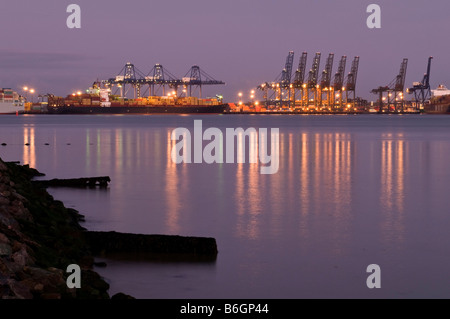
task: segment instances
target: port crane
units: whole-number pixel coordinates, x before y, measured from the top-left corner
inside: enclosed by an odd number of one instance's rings
[[[315,55],[313,62],[312,67],[309,72],[308,76],[307,87],[307,95],[306,93],[309,105],[309,100],[310,90],[312,90],[313,94],[313,99],[316,107],[317,105],[317,98],[319,85],[318,82],[318,77],[320,62],[321,57],[321,53],[317,52]]]
[[[121,70],[118,75],[113,78],[108,79],[101,82],[111,87],[115,85],[120,91],[120,96],[123,97],[127,95],[130,88],[134,88],[134,98],[140,97],[141,86],[145,83],[145,75],[132,64],[133,63],[128,62]]]
[[[360,59],[357,55],[353,60],[349,74],[345,77],[345,72],[347,61],[347,56],[342,56],[339,62],[338,68],[336,73],[333,78],[333,66],[335,54],[330,52],[325,62],[325,66],[321,74],[319,72],[321,57],[321,52],[316,52],[313,58],[311,69],[308,72],[306,68],[308,52],[303,52],[299,60],[298,66],[291,80],[290,73],[292,71],[293,53],[291,50],[286,60],[286,66],[274,82],[264,82],[256,88],[264,92],[264,98],[268,107],[270,101],[275,101],[276,105],[282,106],[283,101],[289,101],[289,106],[299,107],[304,110],[311,104],[317,111],[319,107],[325,107],[330,111],[338,106],[335,99],[340,96],[339,106],[343,109],[345,97],[345,104],[351,103],[355,106],[357,101],[356,96],[356,85]],[[289,99],[283,98],[285,93],[289,93]],[[276,98],[272,98],[276,93]],[[269,92],[273,92],[271,96]]]
[[[333,101],[335,101],[335,98],[338,93],[338,95],[340,101],[339,105],[342,109],[343,90],[345,90],[344,85],[345,76],[345,72],[347,56],[342,56],[338,66],[338,70],[335,75],[333,83],[333,87],[335,94],[333,94]],[[333,106],[337,103],[333,102]]]
[[[123,98],[128,95],[130,87],[134,89],[134,98],[139,98],[144,95],[147,91],[142,94],[141,86],[148,85],[149,95],[154,96],[159,94],[166,95],[166,86],[174,90],[174,97],[179,95],[178,88],[183,86],[183,94],[191,96],[192,88],[199,88],[200,98],[202,94],[201,87],[204,85],[213,85],[226,84],[222,81],[216,80],[204,71],[197,65],[192,66],[186,75],[181,79],[178,78],[160,64],[156,64],[147,75],[146,75],[135,67],[134,64],[128,62],[121,70],[117,76],[100,82],[110,88],[116,86],[120,91],[120,97]]]
[[[331,85],[332,71],[334,59],[334,53],[330,53],[327,59],[326,63],[325,68],[322,73],[319,90],[320,90],[319,97],[319,105],[322,105],[322,95],[325,94],[326,96],[327,106],[330,107],[331,105],[331,101],[332,89]]]
[[[293,83],[293,96],[294,106],[295,104],[296,96],[296,92],[299,91],[300,92],[300,96],[301,106],[303,106],[304,96],[304,90],[306,87],[304,80],[305,82],[305,75],[307,59],[307,52],[303,52],[299,60],[299,64],[297,70],[295,71]]]
[[[406,75],[408,60],[407,58],[404,58],[401,64],[399,73],[394,79],[388,86],[381,86],[377,88],[372,90],[371,92],[379,95],[379,113],[382,113],[384,109],[384,103],[383,101],[387,99],[387,112],[390,112],[390,108],[393,101],[395,111],[399,110],[398,109],[398,103],[400,99],[400,101],[402,112],[403,110],[403,100],[404,98],[403,93]],[[387,92],[387,97],[383,96]]]
[[[189,93],[189,96],[192,96],[192,91],[198,88],[200,99],[202,96],[202,85],[221,85],[226,84],[222,81],[216,80],[211,76],[200,68],[198,65],[193,65],[190,69],[185,75],[182,79],[180,84],[183,85],[184,90],[183,91],[185,94]]]
[[[291,91],[290,89],[292,88],[291,84],[292,72],[294,57],[294,51],[290,51],[286,59],[285,67],[282,71],[281,78],[281,80],[279,84],[279,96],[280,104],[282,105],[283,100],[282,96],[284,92],[287,92],[288,96],[288,106],[290,106],[291,98]]]
[[[150,96],[155,96],[159,94],[166,95],[166,86],[169,86],[171,88],[177,88],[178,81],[172,73],[166,69],[161,64],[157,63],[149,72],[145,78],[145,82],[149,87],[149,92]],[[159,91],[162,90],[162,92]]]
[[[281,73],[277,77],[274,82],[266,82],[256,87],[263,92],[263,94],[265,101],[266,107],[268,107],[269,101],[273,96],[276,93],[275,103],[279,103],[281,107],[283,103],[283,96],[286,92],[288,95],[288,102],[290,107],[290,97],[292,85],[291,81],[292,75],[292,71],[294,56],[294,51],[289,51],[288,55],[286,58],[285,66]],[[269,90],[274,91],[269,97]]]
[[[346,93],[346,103],[348,103],[348,97],[350,93],[353,93],[352,104],[353,102],[353,107],[355,107],[356,99],[356,84],[359,66],[359,62],[360,60],[359,56],[357,56],[353,58],[351,69],[348,75],[347,74],[346,84],[344,88]]]
[[[424,106],[427,101],[431,98],[430,78],[431,66],[431,62],[433,58],[431,55],[428,59],[428,61],[427,72],[425,73],[423,78],[421,82],[413,82],[413,87],[407,89],[407,93],[411,94],[414,93],[416,103],[418,104],[417,107]]]

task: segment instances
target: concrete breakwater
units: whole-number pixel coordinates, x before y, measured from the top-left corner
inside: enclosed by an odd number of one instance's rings
[[[127,234],[112,232],[89,232],[79,224],[85,219],[77,210],[65,207],[63,203],[53,198],[44,188],[32,182],[33,177],[41,174],[33,168],[12,163],[5,163],[0,158],[0,299],[100,299],[133,298],[122,293],[112,296],[108,295],[109,284],[93,269],[94,255],[101,252],[130,251],[131,247],[136,247],[133,251],[156,252],[209,256],[214,259],[217,253],[216,241],[211,238]],[[72,264],[79,265],[81,270],[81,288],[69,288],[66,282],[71,273],[67,271],[67,267]]]
[[[95,256],[127,258],[165,260],[203,262],[215,262],[218,252],[215,238],[205,237],[192,237],[172,235],[156,235],[134,234],[114,232],[87,231],[85,234],[91,250]]]

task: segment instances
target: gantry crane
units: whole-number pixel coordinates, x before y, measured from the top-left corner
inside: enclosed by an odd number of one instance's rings
[[[133,98],[142,96],[140,91],[141,85],[145,84],[145,75],[135,67],[133,63],[127,62],[119,73],[115,78],[111,78],[105,81],[101,81],[105,84],[109,86],[116,86],[120,91],[120,95],[122,98],[126,96],[130,88],[133,88]]]
[[[345,87],[346,97],[346,103],[348,103],[348,97],[350,93],[353,93],[352,104],[353,102],[353,107],[355,107],[356,99],[356,84],[359,66],[359,60],[360,60],[359,56],[356,56],[352,62],[351,70],[347,76],[347,79]]]
[[[331,107],[331,99],[332,89],[331,85],[332,71],[334,59],[334,54],[330,53],[327,59],[327,60],[324,71],[322,73],[319,90],[320,90],[319,97],[319,105],[322,105],[322,94],[326,94],[327,107]]]
[[[401,109],[403,112],[404,104],[404,97],[403,93],[405,84],[406,72],[407,71],[408,59],[404,58],[401,64],[400,71],[395,80],[393,84],[393,88],[392,90],[394,94],[393,98],[395,111],[399,110],[398,109],[398,104],[400,104]]]
[[[165,69],[162,65],[158,63],[153,67],[145,78],[146,82],[149,86],[149,96],[155,96],[161,93],[164,95],[166,94],[166,85],[172,88],[177,88],[177,83],[178,81],[175,76]],[[159,89],[162,89],[162,92],[159,92]]]
[[[281,77],[279,84],[279,86],[277,82],[278,99],[280,102],[280,106],[284,105],[283,104],[283,96],[286,92],[287,96],[288,105],[290,106],[290,99],[291,89],[290,91],[293,64],[294,56],[294,51],[290,51],[286,59],[285,68],[282,70]]]
[[[301,106],[303,106],[304,98],[304,89],[306,88],[305,81],[305,75],[307,59],[307,52],[303,52],[299,60],[299,64],[297,70],[295,71],[293,85],[293,96],[294,106],[295,104],[296,96],[296,92],[299,91],[300,92],[300,96]]]
[[[193,88],[199,87],[200,97],[201,98],[202,93],[201,89],[202,85],[211,85],[226,84],[222,81],[219,81],[214,79],[208,74],[202,70],[196,65],[192,66],[186,75],[181,79],[177,78],[160,64],[156,64],[146,76],[131,63],[126,63],[125,67],[121,70],[117,76],[100,82],[110,87],[115,86],[120,89],[120,96],[123,98],[127,96],[129,88],[125,87],[129,85],[134,88],[134,98],[138,98],[142,96],[141,87],[144,85],[148,85],[149,89],[149,95],[151,96],[160,94],[165,95],[166,86],[174,90],[174,96],[178,96],[178,88],[182,85],[184,88],[183,92],[190,96]],[[162,87],[162,92],[158,91]]]
[[[275,103],[281,107],[283,103],[283,96],[286,92],[288,96],[287,100],[290,107],[290,95],[291,85],[292,69],[294,57],[294,51],[289,51],[288,55],[286,59],[285,66],[280,75],[276,78],[274,82],[266,82],[258,86],[257,85],[257,89],[262,90],[265,101],[266,107],[270,106],[269,105],[269,100],[273,95],[273,94],[269,96],[269,91],[273,91],[275,95]]]
[[[342,56],[340,61],[339,64],[337,73],[335,75],[333,85],[334,92],[333,97],[333,103],[334,107],[336,105],[335,100],[337,93],[340,101],[339,106],[341,109],[342,107],[343,93],[344,88],[345,72],[347,56]]]
[[[312,90],[313,94],[314,105],[317,106],[318,94],[318,76],[320,64],[321,54],[322,53],[318,52],[315,55],[312,66],[311,70],[309,71],[307,85],[307,94],[308,104],[309,104],[310,97],[309,95]]]
[[[413,82],[413,87],[406,90],[410,94],[414,93],[416,105],[417,105],[417,108],[423,107],[426,103],[431,97],[430,79],[431,65],[431,61],[433,58],[431,55],[428,59],[428,61],[427,72],[425,73],[423,78],[421,82]]]
[[[221,85],[226,84],[222,81],[216,80],[197,65],[194,65],[185,75],[182,79],[182,84],[188,92],[189,96],[192,96],[192,89],[199,88],[199,97],[202,98],[202,85]]]
[[[407,58],[404,58],[401,64],[399,73],[389,85],[385,86],[381,86],[370,91],[375,94],[378,94],[379,98],[379,113],[382,113],[384,110],[384,101],[387,100],[386,104],[387,106],[387,112],[391,112],[391,104],[395,105],[393,110],[398,111],[398,105],[399,101],[403,112],[403,100],[404,98],[403,93],[406,75],[408,60]],[[384,96],[384,93],[387,93],[387,96]]]

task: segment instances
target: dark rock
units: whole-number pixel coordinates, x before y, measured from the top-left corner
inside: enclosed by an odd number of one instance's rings
[[[10,245],[4,243],[0,243],[0,256],[10,256],[12,253],[12,249]]]
[[[111,300],[126,300],[135,299],[135,298],[129,295],[122,293],[118,293],[114,294],[111,298]]]
[[[8,244],[10,242],[9,239],[4,235],[6,234],[0,233],[0,243],[4,243]]]
[[[0,194],[0,206],[8,206],[10,204],[10,200],[6,197]]]
[[[12,297],[16,299],[29,299],[33,298],[33,296],[29,288],[25,285],[24,284],[13,279],[9,279],[7,282],[9,287],[12,294]]]
[[[93,265],[97,267],[103,267],[101,268],[107,267],[107,263],[105,262],[94,262]]]
[[[61,294],[59,293],[45,293],[41,294],[40,298],[43,299],[50,299],[52,300],[57,299],[61,299]]]

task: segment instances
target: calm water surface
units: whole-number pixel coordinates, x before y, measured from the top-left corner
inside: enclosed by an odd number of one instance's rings
[[[18,160],[46,173],[48,179],[108,175],[113,180],[107,190],[51,188],[50,192],[69,207],[73,207],[86,216],[85,227],[91,230],[113,230],[122,232],[214,237],[217,241],[219,253],[216,261],[208,263],[107,260],[108,267],[95,269],[111,284],[111,294],[121,291],[139,298],[450,298],[450,117],[422,115],[400,116],[379,115],[337,116],[235,115],[70,116],[0,116],[0,144],[0,157],[8,162]],[[280,166],[277,174],[261,176],[258,164],[174,164],[169,156],[174,143],[170,138],[171,131],[178,127],[193,128],[194,119],[203,119],[203,127],[232,128],[280,128]],[[368,289],[366,268],[370,263],[381,266],[381,289]]]

